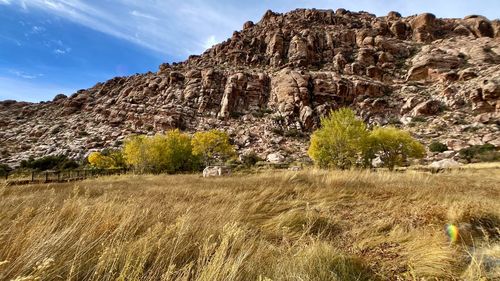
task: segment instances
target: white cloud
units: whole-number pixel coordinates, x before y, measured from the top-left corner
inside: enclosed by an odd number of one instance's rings
[[[205,39],[211,34],[216,38],[225,38],[230,36],[232,31],[240,27],[242,20],[233,18],[234,14],[221,10],[214,9],[212,4],[202,0],[182,1],[164,0],[166,1],[146,0],[142,1],[130,0],[89,1],[84,0],[32,0],[24,2],[28,10],[41,10],[115,37],[126,40],[150,49],[161,55],[168,55],[181,59],[189,55],[203,52],[208,44]]]
[[[55,54],[62,55],[66,54],[70,52],[71,52],[71,48],[67,47],[65,48],[58,48],[53,51]]]
[[[26,79],[35,79],[43,76],[43,74],[30,74],[22,71],[16,70],[11,70],[13,69],[9,70],[9,73],[13,74],[21,78]]]
[[[32,33],[36,34],[37,33],[41,33],[47,30],[46,29],[46,28],[42,26],[33,26],[32,29]]]
[[[142,13],[136,10],[133,10],[130,14],[136,17],[141,17],[146,19],[155,20],[155,21],[159,20],[158,18],[148,14]]]
[[[381,15],[385,15],[389,10],[398,10],[405,15],[417,13],[427,10],[434,13],[438,16],[453,16],[462,17],[469,13],[485,13],[494,14],[499,8],[499,0],[485,0],[479,5],[474,1],[467,0],[459,1],[461,5],[453,4],[459,0],[436,0],[428,2],[416,1],[384,1],[362,0],[357,1],[347,0],[305,0],[241,1],[237,2],[226,0],[122,0],[0,0],[0,3],[18,3],[22,8],[23,4],[28,10],[42,10],[56,16],[79,24],[98,31],[133,43],[150,49],[163,56],[168,55],[181,59],[186,57],[190,54],[199,54],[216,40],[211,40],[212,36],[220,40],[230,37],[233,31],[241,29],[242,24],[247,20],[258,21],[267,9],[284,12],[297,8],[313,8],[330,9],[345,8],[356,11],[363,10]],[[453,8],[447,9],[441,9],[447,5]]]
[[[11,4],[11,0],[0,0],[0,5],[3,5],[1,4],[6,5],[10,5]]]

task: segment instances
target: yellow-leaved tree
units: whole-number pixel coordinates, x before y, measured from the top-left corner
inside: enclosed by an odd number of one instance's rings
[[[173,130],[163,134],[159,134],[151,137],[141,136],[134,136],[127,139],[124,144],[123,153],[127,163],[131,166],[138,172],[149,172],[156,173],[165,172],[172,173],[180,171],[189,171],[196,168],[196,160],[192,154],[192,148],[190,136],[177,130]]]
[[[123,149],[123,153],[126,163],[131,166],[137,171],[142,173],[146,171],[150,164],[147,153],[147,137],[142,135],[135,135],[137,136],[132,136],[126,139],[124,143]]]
[[[426,151],[423,145],[412,137],[409,132],[398,129],[394,127],[377,127],[370,132],[369,139],[370,150],[372,155],[378,155],[382,161],[384,166],[392,170],[396,166],[402,165],[410,158],[422,158],[425,154]]]
[[[105,155],[100,152],[92,152],[88,157],[88,161],[92,167],[100,169],[104,169],[116,167],[116,165],[115,161],[112,157],[108,156]]]
[[[221,131],[215,130],[212,130],[204,132],[199,132],[195,133],[192,139],[193,155],[200,157],[206,165],[210,165],[216,162],[223,162],[236,155],[236,153],[233,145],[231,145],[229,137],[227,133]]]
[[[353,110],[346,108],[342,108],[336,111],[331,111],[330,115],[321,118],[321,128],[315,131],[311,137],[311,142],[308,153],[317,166],[324,168],[332,168],[347,169],[358,164],[362,160],[368,135],[368,131],[364,122],[356,117]]]

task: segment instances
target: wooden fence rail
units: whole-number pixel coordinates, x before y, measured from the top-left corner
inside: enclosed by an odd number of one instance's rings
[[[49,171],[31,171],[20,176],[18,173],[6,173],[5,178],[5,182],[9,185],[22,185],[44,183],[56,183],[76,181],[83,180],[90,178],[95,178],[101,176],[118,175],[127,173],[127,169],[123,168],[115,168],[111,169],[85,169],[71,170]]]

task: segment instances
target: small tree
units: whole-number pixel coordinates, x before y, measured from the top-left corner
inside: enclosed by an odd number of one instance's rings
[[[134,167],[138,172],[145,172],[150,165],[150,161],[147,154],[147,137],[142,135],[138,135],[136,136],[132,136],[125,140],[123,150],[123,155],[127,164]]]
[[[336,111],[332,111],[328,117],[321,118],[321,128],[315,131],[311,137],[311,143],[308,152],[309,155],[318,166],[323,168],[334,167],[342,169],[347,169],[358,164],[365,150],[368,133],[365,123],[361,120],[357,119],[354,112],[351,109],[343,108]]]
[[[378,127],[371,132],[369,138],[369,143],[374,153],[379,155],[382,161],[384,166],[392,170],[397,165],[402,165],[409,158],[422,158],[425,154],[425,147],[419,142],[413,138],[411,136],[408,132],[392,127]]]
[[[193,155],[201,157],[202,161],[208,166],[216,160],[223,162],[232,157],[236,154],[233,145],[230,144],[229,137],[226,133],[221,131],[215,130],[212,130],[204,132],[199,132],[195,133],[192,139]]]

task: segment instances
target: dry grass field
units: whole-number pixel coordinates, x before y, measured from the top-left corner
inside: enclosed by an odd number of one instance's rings
[[[0,187],[0,280],[298,280],[498,280],[500,276],[500,170],[490,168],[431,174],[412,171],[401,173],[358,171],[329,171],[273,172],[205,179],[198,175],[116,176],[65,184],[7,187]],[[451,244],[444,230],[447,223],[457,224],[462,232],[458,242]]]

